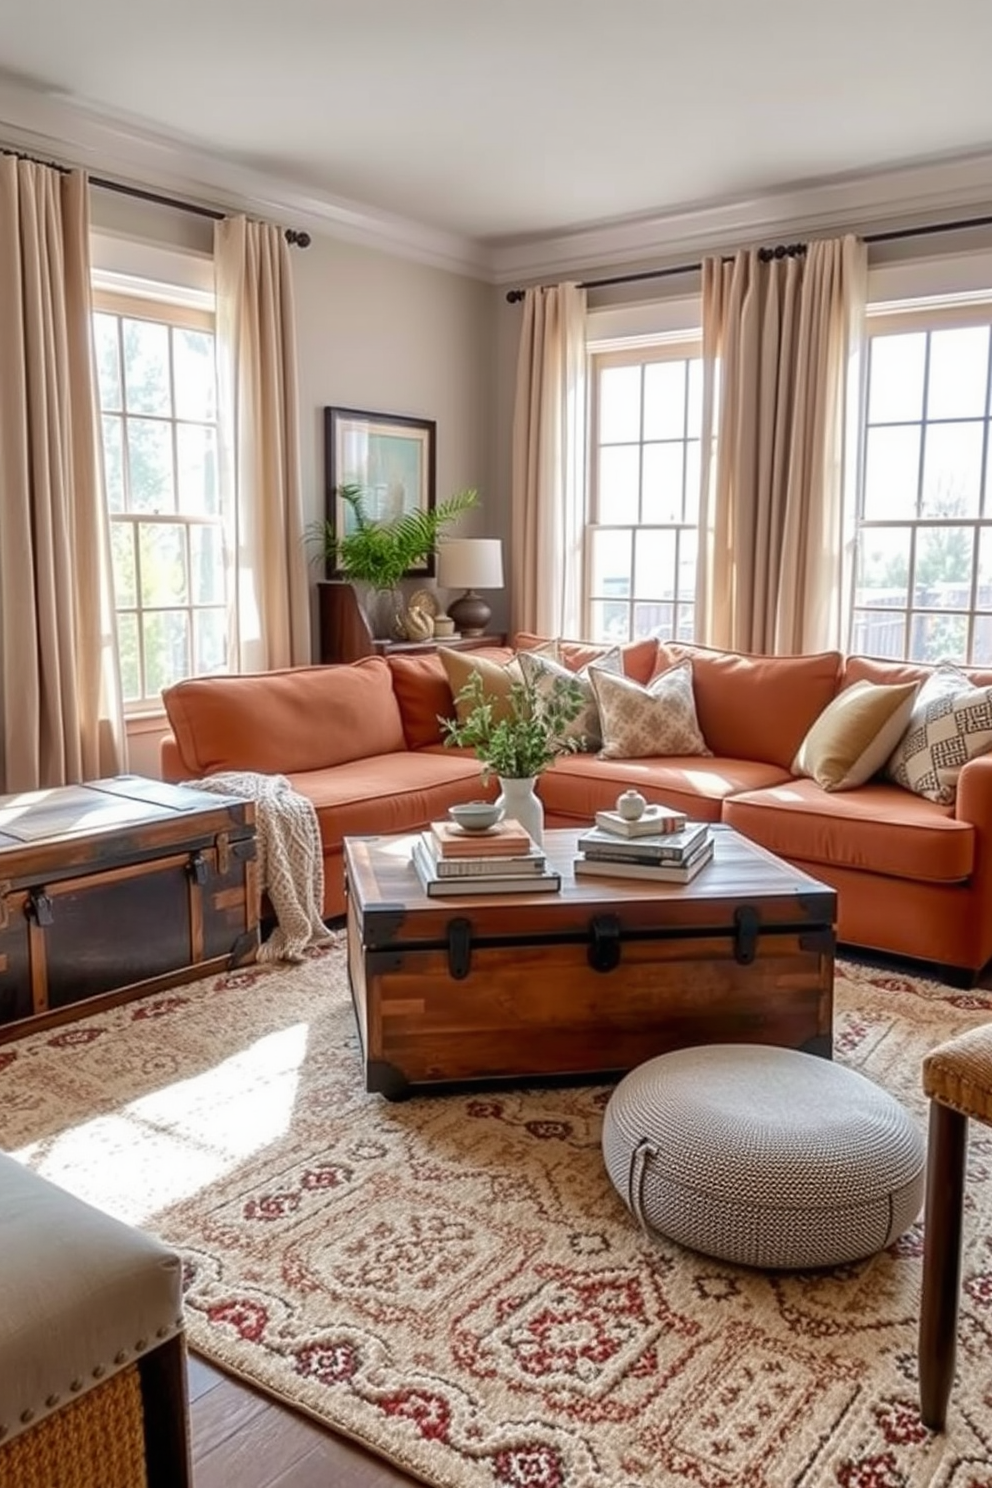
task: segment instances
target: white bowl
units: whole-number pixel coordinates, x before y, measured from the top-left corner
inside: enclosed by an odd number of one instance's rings
[[[448,814],[458,826],[467,831],[485,831],[497,823],[502,815],[502,810],[493,803],[482,801],[474,801],[451,806]]]

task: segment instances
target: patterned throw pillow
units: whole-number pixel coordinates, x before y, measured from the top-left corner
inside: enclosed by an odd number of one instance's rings
[[[899,785],[930,800],[947,805],[955,803],[959,773],[968,761],[992,750],[992,688],[978,688],[956,667],[942,666],[932,673],[918,694],[907,730],[886,764],[886,774]]]
[[[563,731],[562,738],[577,741],[581,751],[595,751],[600,748],[602,741],[599,711],[591,680],[595,672],[623,675],[620,648],[615,646],[578,671],[573,671],[559,662],[536,652],[520,652],[518,658],[526,681],[539,696],[549,696],[554,686],[555,678],[577,684],[583,694],[583,706],[576,718]]]
[[[485,694],[493,705],[493,720],[497,722],[511,716],[510,695],[512,685],[524,681],[519,656],[527,653],[520,653],[505,664],[469,651],[461,651],[440,644],[437,649],[454,698],[457,722],[464,723],[472,709],[472,704],[466,701],[457,702],[458,694],[476,671],[481,677]],[[557,643],[552,641],[541,647],[539,652],[557,658]]]
[[[840,692],[827,706],[809,729],[793,761],[793,774],[811,778],[826,791],[845,791],[864,784],[883,767],[908,726],[919,687],[919,683],[881,684],[860,680]]]
[[[687,659],[659,674],[647,686],[594,669],[591,680],[599,706],[604,741],[600,758],[629,758],[682,755],[712,755],[698,726],[692,683],[692,662]]]

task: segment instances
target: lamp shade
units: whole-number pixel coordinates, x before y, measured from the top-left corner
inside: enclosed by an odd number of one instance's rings
[[[466,590],[503,588],[502,549],[501,540],[497,538],[458,538],[444,541],[438,547],[437,583],[440,587]]]

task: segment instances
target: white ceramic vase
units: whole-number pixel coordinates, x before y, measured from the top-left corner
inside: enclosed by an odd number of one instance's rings
[[[543,844],[544,820],[544,807],[535,790],[536,777],[511,778],[498,776],[502,791],[496,804],[502,808],[504,817],[517,819],[537,844]]]

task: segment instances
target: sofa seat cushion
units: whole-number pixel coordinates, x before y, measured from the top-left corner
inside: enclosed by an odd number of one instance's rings
[[[683,811],[696,820],[720,821],[723,800],[736,792],[755,790],[787,780],[787,772],[777,767],[751,761],[695,756],[648,757],[631,760],[610,760],[578,754],[561,756],[540,778],[538,792],[549,816],[579,823],[590,823],[597,810],[613,808],[620,792],[635,787],[650,801],[659,802]]]
[[[343,836],[400,833],[424,828],[432,820],[444,818],[451,803],[496,797],[495,781],[488,789],[481,784],[481,767],[474,755],[449,748],[373,756],[328,769],[287,776],[295,789],[310,798],[317,812],[325,857],[340,850]]]
[[[831,864],[912,880],[953,883],[967,879],[974,867],[975,831],[971,823],[955,820],[951,809],[935,805],[887,783],[870,783],[853,792],[829,793],[805,779],[735,796],[724,803],[723,820],[746,836],[787,860]]]

